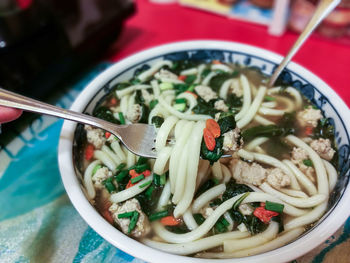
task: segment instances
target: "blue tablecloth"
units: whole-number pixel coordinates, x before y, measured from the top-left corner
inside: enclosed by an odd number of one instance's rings
[[[34,121],[23,131],[17,133],[15,138],[0,149],[0,262],[117,262],[144,262],[127,254],[111,245],[90,228],[74,209],[65,193],[59,174],[57,155],[58,139],[63,120],[42,116]],[[294,261],[299,263],[310,262],[350,262],[350,219],[344,226],[324,243],[308,254]],[[79,81],[69,88],[67,93],[63,94],[57,102],[60,107],[69,108],[74,99],[93,77],[110,64],[101,64],[88,73]]]

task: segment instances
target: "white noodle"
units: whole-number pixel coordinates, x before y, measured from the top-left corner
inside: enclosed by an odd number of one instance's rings
[[[196,68],[189,68],[191,69],[187,69],[180,72],[180,75],[193,75],[198,73],[198,69]]]
[[[336,169],[335,169],[331,163],[325,160],[323,160],[323,162],[325,166],[328,176],[329,186],[329,191],[332,192],[337,182],[337,177],[338,177]]]
[[[157,153],[157,158],[153,169],[154,173],[158,174],[159,175],[163,174],[165,171],[166,166],[168,162],[168,160],[172,151],[172,147],[165,146],[161,151]]]
[[[223,183],[225,183],[229,182],[232,177],[232,175],[228,167],[221,163],[221,168],[223,173],[224,179],[223,178]]]
[[[285,89],[282,90],[288,93],[295,98],[296,108],[297,110],[301,108],[302,104],[302,98],[299,91],[292,87],[287,87],[289,88]],[[281,89],[283,88],[279,87],[275,87],[268,90],[268,93],[269,95],[281,92],[282,91]]]
[[[261,145],[268,141],[270,139],[266,137],[257,137],[254,139],[245,146],[245,148],[247,151],[251,151],[256,148],[256,147]]]
[[[262,125],[274,125],[275,123],[259,115],[255,115],[254,120],[258,123]]]
[[[137,85],[133,85],[127,88],[120,90],[116,90],[116,94],[118,98],[122,98],[122,97],[131,93],[135,91],[135,90],[139,90],[151,88],[151,86],[150,85],[138,84]]]
[[[243,90],[243,103],[240,112],[235,115],[235,120],[237,121],[241,119],[246,114],[250,107],[251,103],[251,91],[249,82],[245,75],[241,74],[240,79],[241,86]]]
[[[253,236],[238,240],[228,240],[224,241],[224,252],[235,252],[241,250],[258,246],[263,244],[271,240],[276,237],[277,233],[278,235],[279,226],[277,222],[270,222],[269,226],[268,227],[264,232],[257,234]]]
[[[126,160],[126,156],[122,149],[121,148],[121,147],[118,141],[114,141],[111,143],[111,147],[113,150],[117,155],[122,162],[124,162]]]
[[[224,64],[212,64],[211,66],[211,70],[219,70],[224,71],[229,73],[232,72],[232,69],[228,66]]]
[[[89,164],[84,173],[84,185],[87,191],[88,198],[90,199],[94,199],[96,194],[96,193],[92,180],[92,173],[94,169],[97,165],[101,164],[101,161],[99,160],[95,160]]]
[[[315,186],[309,178],[303,173],[289,160],[283,160],[283,164],[284,162],[290,169],[293,172],[297,179],[305,189],[310,195],[314,195],[317,194],[317,190]]]
[[[219,97],[225,100],[227,99],[227,94],[233,81],[233,79],[229,79],[227,80],[221,85],[219,93]]]
[[[177,96],[177,98],[182,98],[186,99],[189,105],[187,110],[183,113],[185,114],[189,114],[191,113],[193,108],[197,105],[197,100],[192,94],[185,92]]]
[[[219,181],[222,180],[223,176],[222,170],[221,168],[220,161],[218,161],[214,163],[211,167],[212,173],[214,178],[218,179]]]
[[[105,153],[114,161],[115,165],[116,166],[117,166],[122,162],[118,156],[108,147],[105,145],[103,145],[101,149],[104,153]]]
[[[316,221],[323,215],[327,208],[327,201],[324,202],[313,209],[308,213],[304,215],[293,219],[288,222],[284,225],[285,230],[288,230],[302,226],[304,226],[312,223]]]
[[[168,111],[175,116],[181,119],[196,121],[201,120],[205,120],[211,118],[209,115],[191,114],[185,114],[180,112],[175,109],[169,104],[161,97],[158,98],[160,104]]]
[[[206,65],[204,64],[202,64],[198,66],[198,71],[196,79],[194,82],[194,84],[196,84],[200,83],[201,79],[201,75],[203,71],[206,67]]]
[[[127,163],[127,168],[129,168],[135,164],[136,160],[136,156],[131,152],[127,150],[126,149],[127,153],[126,161]]]
[[[99,160],[112,171],[115,171],[116,167],[116,165],[112,159],[104,152],[99,150],[95,150],[94,153],[94,158]]]
[[[203,130],[205,126],[205,122],[199,121],[195,125],[189,138],[189,148],[187,152],[188,156],[192,156],[193,160],[187,164],[187,169],[186,174],[187,172],[186,182],[184,192],[182,198],[175,208],[174,211],[174,216],[177,217],[183,214],[187,209],[190,205],[193,199],[194,194],[196,185],[196,181],[200,152],[200,146],[202,139],[203,134]],[[183,186],[178,186],[181,187]]]
[[[277,189],[281,192],[293,197],[303,198],[307,198],[309,197],[306,193],[302,191],[294,190],[286,188],[279,188],[281,189]]]
[[[287,203],[300,208],[310,208],[320,204],[324,202],[328,197],[327,195],[323,194],[318,194],[311,196],[313,197],[302,198],[298,198],[292,197],[278,191],[265,182],[260,187],[263,191],[272,195],[282,200]]]
[[[172,67],[173,63],[171,61],[167,60],[163,60],[155,63],[152,67],[145,71],[140,74],[137,78],[142,82],[144,82],[161,68],[164,66],[167,66]]]
[[[272,116],[283,116],[285,112],[284,110],[272,109],[270,108],[260,107],[258,111],[260,114]]]
[[[188,140],[183,148],[182,147],[183,152],[180,156],[179,163],[182,163],[179,167],[177,163],[175,163],[175,167],[177,166],[176,170],[176,174],[173,173],[173,177],[171,177],[173,181],[169,181],[171,182],[171,190],[173,194],[172,201],[174,204],[178,204],[183,196],[183,194],[185,190],[187,178],[187,168],[189,160],[189,156],[187,152],[189,149],[190,141]]]
[[[224,240],[231,239],[236,239],[243,238],[249,236],[248,232],[243,233],[239,231],[234,231],[226,233],[219,234],[191,242],[180,244],[171,244],[160,242],[155,241],[148,239],[141,240],[143,243],[151,247],[167,252],[174,254],[181,255],[187,255],[219,246],[223,244]]]
[[[203,80],[201,84],[207,86],[209,85],[210,80],[214,77],[220,73],[214,72],[210,72]]]
[[[173,116],[169,116],[171,117],[166,118],[158,131],[156,138],[155,147],[157,152],[160,152],[165,146],[170,133],[174,126],[178,120],[179,119]]]
[[[277,102],[275,101],[270,101],[268,102],[263,102],[261,105],[261,107],[270,108],[275,108],[277,106]]]
[[[193,230],[197,228],[198,226],[198,225],[195,220],[193,216],[190,208],[188,209],[187,209],[183,216],[184,223],[185,223],[188,229],[192,231]]]
[[[150,184],[143,186],[145,184],[153,180],[153,174],[142,180],[138,183],[131,187],[119,192],[115,193],[110,196],[110,201],[113,203],[119,203],[127,200],[139,194],[145,190],[150,186]]]
[[[220,184],[211,188],[199,196],[198,198],[193,201],[192,208],[192,212],[194,213],[198,213],[201,208],[202,208],[209,202],[220,195],[224,193],[226,189],[226,185],[224,184]]]
[[[310,158],[314,166],[316,172],[317,178],[318,188],[318,192],[321,194],[325,194],[328,196],[329,192],[329,188],[327,174],[325,169],[324,164],[318,154],[308,145],[300,139],[293,135],[288,135],[286,138],[287,140],[296,146],[301,148],[305,150]]]
[[[262,86],[261,86],[258,91],[256,96],[253,101],[248,110],[240,120],[238,120],[237,125],[238,128],[242,128],[249,124],[256,114],[262,102],[266,91],[266,87]],[[238,115],[237,113],[236,117]]]
[[[168,179],[164,187],[161,195],[158,202],[157,209],[159,211],[163,209],[168,204],[171,194],[170,187],[170,183]]]

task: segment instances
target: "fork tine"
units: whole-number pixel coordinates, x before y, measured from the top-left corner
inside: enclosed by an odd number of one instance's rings
[[[133,124],[131,125],[127,125],[119,126],[115,128],[115,132],[119,134],[122,142],[123,142],[126,148],[132,152],[137,155],[143,156],[147,158],[156,158],[156,151],[154,150],[155,146],[156,133],[156,129],[154,125],[140,124]]]

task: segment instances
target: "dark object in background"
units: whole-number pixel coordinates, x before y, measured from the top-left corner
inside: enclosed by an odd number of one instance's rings
[[[0,0],[0,86],[33,97],[42,98],[50,93],[53,89],[57,88],[59,83],[82,70],[98,56],[103,53],[110,44],[115,41],[121,31],[123,23],[134,11],[134,5],[132,0],[72,0],[68,1],[56,0]]]

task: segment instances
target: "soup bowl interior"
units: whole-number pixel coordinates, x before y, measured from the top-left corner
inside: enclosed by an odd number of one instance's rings
[[[339,152],[339,178],[336,186],[329,199],[327,213],[311,228],[294,241],[280,248],[259,255],[239,259],[217,260],[222,262],[285,262],[296,258],[306,253],[321,243],[331,235],[343,224],[350,213],[348,206],[350,202],[350,191],[347,189],[350,163],[349,158],[350,149],[349,138],[350,121],[347,117],[349,110],[345,104],[331,88],[319,78],[304,68],[294,63],[290,63],[287,70],[282,73],[279,81],[294,87],[307,97],[312,103],[320,108],[324,116],[328,118],[335,128],[335,136]],[[236,43],[219,41],[188,41],[164,45],[138,53],[111,66],[92,81],[77,98],[71,108],[75,111],[91,114],[96,105],[106,97],[116,83],[130,79],[138,72],[149,67],[160,60],[196,60],[207,61],[218,60],[260,70],[263,74],[271,75],[277,64],[281,61],[282,57],[274,53],[251,46]],[[75,123],[65,121],[61,132],[59,146],[59,165],[63,184],[72,203],[83,218],[96,232],[113,245],[134,256],[150,262],[177,262],[202,262],[206,261],[215,262],[216,260],[200,259],[169,254],[146,246],[139,242],[123,234],[107,222],[95,209],[89,202],[85,195],[85,191],[82,182],[83,173],[80,164],[81,149],[79,147],[81,143],[79,135],[81,131]]]

